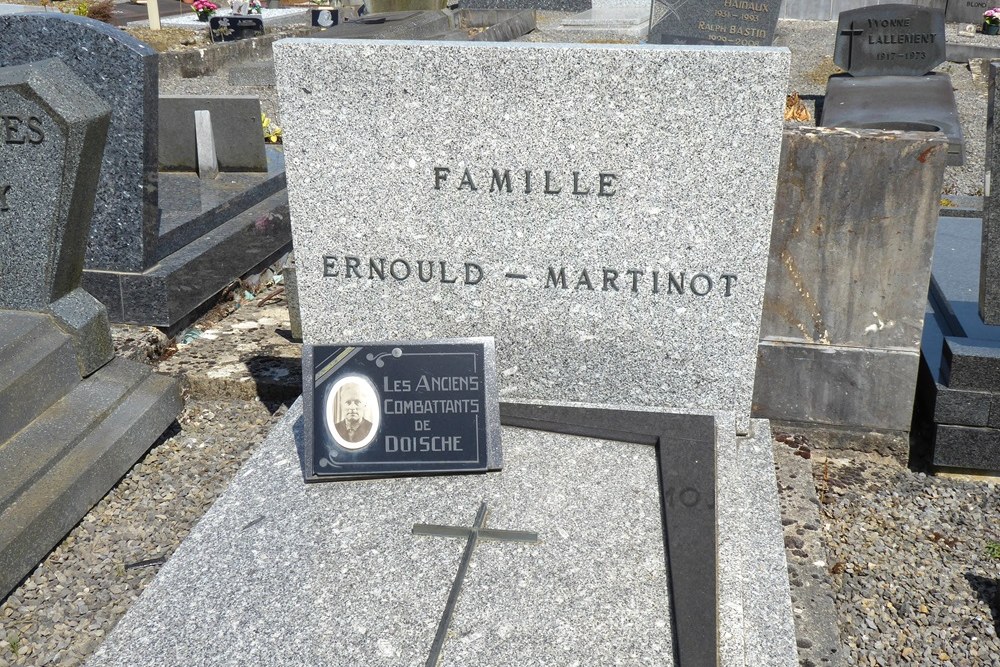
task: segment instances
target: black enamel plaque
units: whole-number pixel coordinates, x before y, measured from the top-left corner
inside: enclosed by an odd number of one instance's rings
[[[256,37],[264,35],[264,24],[261,17],[240,16],[214,16],[209,19],[212,42],[227,42]]]
[[[499,418],[496,384],[494,343],[491,338],[370,344],[303,346],[305,478],[309,481],[454,472],[480,472],[501,467]]]

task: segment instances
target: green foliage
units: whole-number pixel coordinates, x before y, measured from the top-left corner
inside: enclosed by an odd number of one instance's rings
[[[1000,560],[1000,541],[992,540],[987,540],[986,545],[985,551],[985,555],[991,559]]]

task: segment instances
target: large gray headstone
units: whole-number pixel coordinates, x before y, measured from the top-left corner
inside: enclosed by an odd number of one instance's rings
[[[834,59],[837,65],[854,76],[907,75],[918,76],[929,72],[945,60],[944,10],[905,4],[882,4],[842,12],[839,17]]]
[[[112,108],[112,117],[98,183],[92,229],[86,257],[86,268],[140,271],[148,266],[158,230],[157,185],[157,57],[154,50],[123,32],[104,23],[76,16],[50,12],[43,14],[0,15],[0,66],[18,65],[52,57],[60,59]]]
[[[59,60],[52,59],[36,64],[0,68],[0,276],[0,309],[42,310],[79,287],[97,177],[93,164],[99,162],[108,125],[109,107]]]
[[[781,6],[781,0],[652,0],[649,36],[650,43],[703,43],[721,45],[768,46],[773,43],[775,29]],[[595,6],[619,6],[629,4],[633,0],[596,0]]]
[[[285,134],[290,203],[304,338],[308,343],[477,336],[496,336],[501,399],[680,408],[705,412],[732,409],[742,430],[748,426],[776,180],[789,55],[786,49],[695,49],[683,47],[453,44],[298,39],[275,44],[276,71]],[[327,136],[314,132],[316,118],[367,118],[368,131]],[[711,159],[722,144],[734,159]],[[462,77],[441,77],[443,70],[464,72]]]

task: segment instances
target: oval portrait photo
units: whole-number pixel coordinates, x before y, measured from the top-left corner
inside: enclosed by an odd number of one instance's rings
[[[369,445],[377,435],[380,419],[380,413],[377,393],[374,387],[368,379],[361,376],[348,375],[337,380],[328,392],[325,414],[328,431],[337,444],[348,450],[359,450]]]

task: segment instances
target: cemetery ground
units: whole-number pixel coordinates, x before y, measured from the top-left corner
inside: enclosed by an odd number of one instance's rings
[[[185,381],[185,408],[175,424],[0,607],[0,665],[82,665],[153,577],[301,390],[297,346],[289,341],[288,307],[276,284],[252,293],[241,285],[223,302],[172,341],[152,328],[113,327],[117,354],[146,362]],[[870,665],[1000,665],[1000,590],[1000,488],[990,480],[931,476],[881,456],[823,449],[823,444],[796,433],[778,433],[774,442],[793,595],[796,599],[798,643],[806,660],[815,640],[815,623],[836,622],[842,651],[827,664]],[[946,169],[944,195],[982,195],[987,82],[979,62],[968,64],[945,63],[937,69],[951,74],[966,139],[966,165]],[[790,86],[812,106],[834,69],[831,57],[836,23],[781,21],[775,43],[791,47],[793,68]],[[228,77],[223,71],[202,78],[162,80],[163,93],[227,94]],[[823,598],[825,589],[832,594],[835,619],[823,619],[823,604],[807,605],[805,597]],[[278,120],[272,94],[261,96],[264,112]]]

